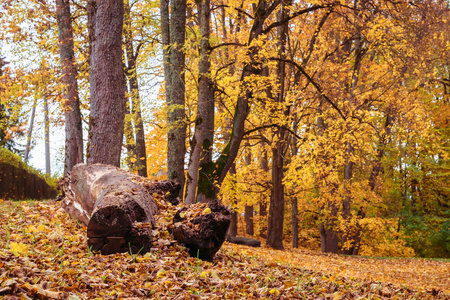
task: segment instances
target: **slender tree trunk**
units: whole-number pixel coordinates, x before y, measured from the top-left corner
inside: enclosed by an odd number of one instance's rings
[[[49,176],[51,175],[50,158],[50,133],[49,114],[48,103],[48,99],[46,95],[44,95],[44,117],[45,147],[45,157],[46,175]]]
[[[37,102],[37,98],[35,98],[33,102],[33,106],[32,108],[29,126],[27,134],[27,140],[24,157],[24,161],[27,162],[28,162],[31,145],[32,135],[33,128],[34,126],[34,122],[36,110]]]
[[[80,105],[77,80],[77,70],[74,56],[73,33],[69,0],[56,0],[56,6],[59,44],[61,65],[62,65],[63,81],[65,85],[64,103],[65,125],[65,159],[64,172],[65,176],[76,164],[83,162],[83,144],[82,121],[80,109]]]
[[[212,86],[210,56],[210,45],[209,41],[210,33],[210,19],[211,9],[209,0],[198,0],[197,4],[199,16],[199,22],[201,34],[199,72],[199,79],[197,113],[195,124],[195,132],[193,140],[187,182],[186,203],[194,203],[196,199],[196,190],[199,202],[207,202],[214,199],[214,189],[211,168],[213,169],[212,160],[212,151],[214,132],[214,91]]]
[[[218,181],[215,186],[217,193],[221,184],[226,176],[229,169],[234,162],[237,156],[242,139],[244,135],[244,125],[249,112],[249,100],[253,97],[253,93],[250,87],[244,85],[243,90],[237,100],[237,103],[233,120],[233,125],[231,135],[226,147],[217,161],[214,179]],[[261,0],[256,10],[250,34],[248,44],[250,45],[252,41],[260,36],[263,32],[263,26],[265,21],[277,7],[279,5],[272,5],[269,10],[266,0]],[[241,77],[241,81],[244,82],[247,77],[260,74],[261,70],[261,66],[255,60],[260,48],[256,46],[251,46],[249,49],[250,62],[244,65]]]
[[[260,198],[259,207],[260,225],[259,223],[260,229],[260,237],[266,239],[267,237],[267,206],[266,199],[262,198]],[[261,156],[260,167],[263,172],[268,174],[270,169],[269,168],[267,153],[266,149],[265,148],[265,144],[263,141],[262,145]],[[263,195],[263,193],[260,194]]]
[[[133,38],[131,28],[131,17],[129,1],[125,0],[124,5],[125,9],[124,27],[125,44],[127,63],[127,75],[129,87],[129,94],[132,104],[131,114],[134,125],[135,137],[135,149],[134,149],[136,160],[135,164],[139,175],[147,178],[147,168],[145,140],[145,135],[141,109],[141,102],[139,94],[139,87],[137,77],[137,65],[136,61],[139,53],[139,45],[137,50],[134,49],[133,42]]]
[[[254,234],[254,223],[253,219],[254,217],[254,212],[253,205],[249,205],[248,203],[245,204],[244,217],[246,229],[246,234],[253,236]],[[245,165],[250,167],[252,159],[250,146],[247,140],[246,145],[246,151],[244,159],[245,159]]]
[[[161,29],[161,37],[163,53],[163,66],[164,70],[165,90],[166,103],[169,105],[171,104],[170,96],[171,78],[170,53],[170,25],[169,4],[169,0],[160,0]]]
[[[170,35],[171,48],[170,55],[170,64],[171,66],[169,86],[170,97],[168,100],[168,125],[169,129],[168,134],[168,179],[174,181],[182,186],[182,191],[184,190],[185,178],[184,168],[186,147],[186,127],[187,129],[185,114],[185,77],[184,73],[185,61],[185,56],[183,48],[185,43],[186,7],[186,0],[173,0],[171,4]]]
[[[298,248],[298,243],[299,242],[298,235],[299,231],[298,208],[298,201],[296,196],[292,196],[291,198],[292,210],[292,247],[294,248]]]
[[[268,230],[267,245],[276,249],[283,249],[283,235],[284,213],[285,200],[284,197],[284,186],[283,182],[284,172],[284,152],[286,148],[285,133],[285,129],[278,127],[275,133],[276,139],[276,143],[272,151],[272,177],[273,191],[269,209],[269,217]],[[279,91],[276,100],[281,106],[284,102],[285,80],[286,71],[284,61],[279,61],[277,67],[277,75],[279,87]],[[283,60],[284,58],[288,27],[289,22],[287,22],[278,28],[278,41],[279,57]],[[282,3],[281,10],[278,15],[278,21],[284,20],[287,16],[288,5],[291,3],[287,1]],[[285,116],[287,116],[288,110],[283,108]]]
[[[132,117],[130,109],[130,102],[129,102],[127,97],[125,97],[125,103],[126,101],[125,110],[124,132],[125,140],[125,148],[127,149],[127,153],[126,162],[129,170],[132,172],[134,171],[136,167],[135,162],[136,156],[135,149],[136,149],[135,145],[135,141],[133,131]]]
[[[230,198],[231,205],[232,211],[231,222],[228,230],[228,234],[227,235],[231,237],[235,237],[237,236],[238,226],[238,219],[237,204],[236,193],[233,189],[229,196]],[[234,163],[230,169],[230,174],[228,175],[232,176],[233,184],[233,186],[235,186],[236,178],[236,170],[235,165]]]
[[[124,11],[123,1],[89,0],[87,5],[91,52],[90,57],[90,69],[89,76],[91,100],[91,108],[88,151],[87,163],[102,163],[116,166],[120,166],[120,156],[124,131],[125,97],[126,86],[122,58],[122,35]]]

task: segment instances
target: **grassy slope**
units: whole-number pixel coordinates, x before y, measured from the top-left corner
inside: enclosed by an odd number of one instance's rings
[[[264,248],[256,249],[237,245],[225,244],[216,256],[213,264],[188,257],[182,246],[176,245],[167,231],[169,215],[173,210],[167,209],[157,220],[159,226],[155,231],[154,251],[141,256],[122,254],[103,256],[91,253],[86,246],[85,227],[74,221],[54,202],[13,202],[0,200],[0,298],[11,299],[25,295],[44,298],[66,298],[71,294],[73,299],[118,299],[123,298],[140,299],[144,298],[167,299],[266,299],[319,299],[449,299],[450,285],[450,263],[425,260],[385,260],[326,255],[304,250],[277,251]]]

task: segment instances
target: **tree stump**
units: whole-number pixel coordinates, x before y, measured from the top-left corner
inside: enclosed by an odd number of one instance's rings
[[[197,203],[181,209],[174,215],[172,232],[175,240],[185,245],[188,249],[190,256],[199,258],[205,260],[211,261],[215,254],[220,248],[224,242],[227,230],[231,221],[231,210],[221,204],[217,200],[207,204],[205,203]]]

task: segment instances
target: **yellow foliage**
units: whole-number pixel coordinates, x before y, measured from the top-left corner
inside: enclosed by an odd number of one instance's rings
[[[413,248],[406,246],[406,242],[401,232],[397,232],[396,227],[397,227],[398,219],[385,219],[372,217],[374,218],[365,218],[360,221],[362,228],[362,233],[360,255],[367,256],[398,257],[413,257],[416,255]]]
[[[27,244],[12,242],[10,244],[10,252],[17,256],[24,256],[27,254],[28,250],[28,246]]]

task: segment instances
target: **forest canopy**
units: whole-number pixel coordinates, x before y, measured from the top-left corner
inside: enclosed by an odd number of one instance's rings
[[[179,196],[187,203],[207,202],[217,198],[234,209],[229,235],[244,235],[265,240],[268,246],[278,249],[292,245],[336,253],[371,256],[450,257],[450,4],[448,0],[400,1],[378,0],[282,0],[188,0],[117,0],[112,8],[104,0],[9,0],[0,3],[0,145],[22,155],[26,162],[36,143],[44,138],[36,135],[36,129],[44,128],[47,146],[60,140],[65,144],[59,150],[62,160],[52,162],[58,176],[65,174],[78,162],[109,163],[151,178],[173,180],[185,187]],[[101,27],[103,9],[116,19],[105,29]],[[45,156],[50,170],[50,158],[60,155],[46,152],[34,156]]]

